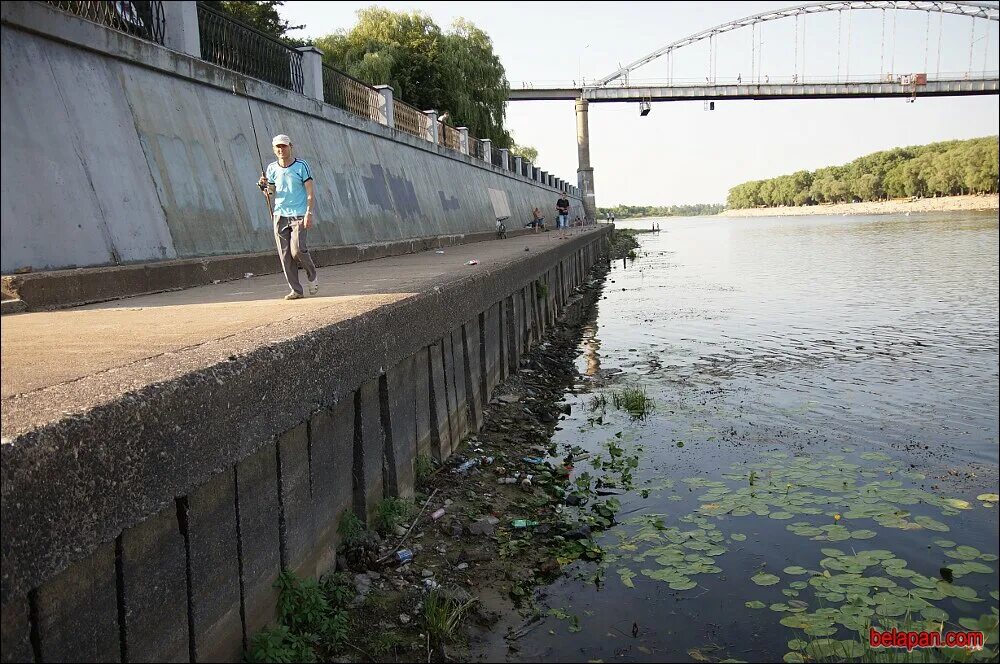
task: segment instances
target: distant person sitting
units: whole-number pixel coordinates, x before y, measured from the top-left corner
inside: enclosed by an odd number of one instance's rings
[[[544,217],[538,207],[535,207],[533,211],[533,218],[530,225],[534,230],[537,233],[539,229],[544,230]]]

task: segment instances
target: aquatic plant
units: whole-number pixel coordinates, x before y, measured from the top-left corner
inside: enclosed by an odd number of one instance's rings
[[[627,412],[635,419],[645,419],[653,409],[653,400],[646,394],[645,389],[641,387],[627,386],[622,389],[612,392],[612,403],[615,409],[623,410]]]

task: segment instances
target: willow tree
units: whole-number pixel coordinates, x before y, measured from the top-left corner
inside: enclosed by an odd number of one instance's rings
[[[395,98],[422,110],[433,109],[450,115],[450,123],[456,126],[467,126],[478,138],[489,138],[499,147],[511,147],[511,136],[503,127],[509,86],[503,66],[493,51],[492,42],[487,34],[465,19],[457,19],[446,33],[424,12],[395,12],[378,6],[357,11],[358,23],[348,31],[341,30],[316,40],[315,45],[323,51],[324,62],[371,85],[387,84],[393,87]]]

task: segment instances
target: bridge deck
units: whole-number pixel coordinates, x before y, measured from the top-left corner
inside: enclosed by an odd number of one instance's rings
[[[545,100],[573,100],[582,97],[593,103],[613,102],[715,100],[816,99],[845,98],[892,98],[982,95],[1000,93],[1000,78],[982,78],[928,81],[924,86],[894,82],[832,82],[739,84],[655,85],[613,85],[597,88],[564,87],[511,89],[509,97],[510,101]]]

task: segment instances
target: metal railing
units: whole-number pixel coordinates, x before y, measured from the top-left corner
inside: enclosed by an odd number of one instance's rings
[[[420,138],[426,139],[427,116],[415,108],[403,102],[396,100],[394,103],[394,118],[395,128]]]
[[[118,1],[114,2],[102,1],[65,1],[49,0],[43,3],[124,33],[164,45],[165,23],[162,1]]]
[[[212,63],[280,86],[302,94],[303,88],[302,54],[286,44],[230,16],[215,10],[200,2],[197,6],[202,55],[202,59]]]
[[[361,117],[378,122],[380,117],[380,108],[383,100],[382,96],[378,91],[359,80],[334,68],[324,64],[322,68],[323,92],[325,102],[336,106]]]
[[[469,138],[469,155],[480,160],[483,159],[483,145],[480,140],[470,133]]]
[[[491,145],[491,163],[496,166],[499,166],[506,169],[506,165],[503,164],[502,155],[499,149]]]
[[[456,129],[444,123],[439,123],[439,131],[443,131],[443,135],[439,135],[442,143],[444,146],[457,152],[461,152],[460,132]]]

